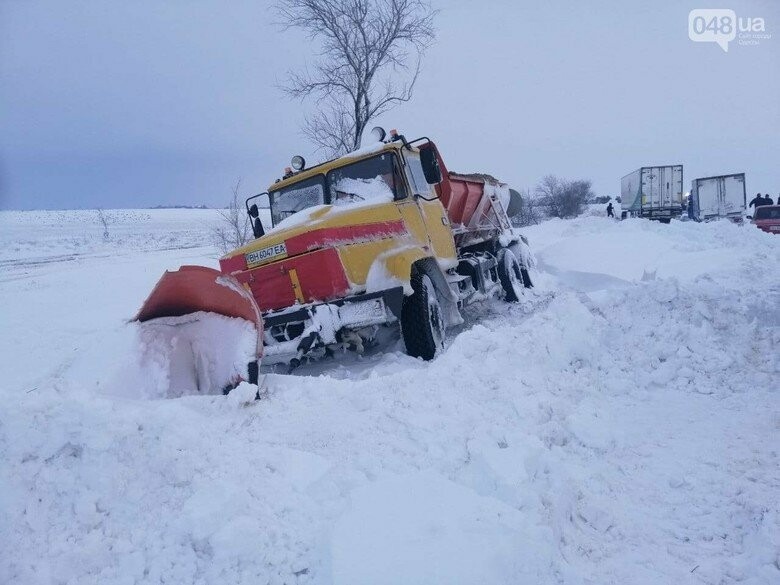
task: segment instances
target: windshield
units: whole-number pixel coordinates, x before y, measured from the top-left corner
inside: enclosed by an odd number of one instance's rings
[[[297,212],[307,208],[325,203],[324,176],[318,175],[269,194],[272,220],[274,226],[278,225],[281,221]]]
[[[754,215],[754,219],[780,219],[780,206],[775,206],[773,207],[758,207],[755,211]]]
[[[365,202],[375,203],[388,202],[405,197],[406,190],[393,155],[389,152],[367,159],[328,172],[328,181],[330,197],[330,203],[337,206]]]
[[[406,188],[395,157],[392,153],[385,153],[329,171],[327,177],[327,189],[323,175],[318,175],[270,193],[269,198],[273,225],[278,226],[280,222],[298,212],[318,205],[331,204],[336,206],[351,205],[363,202],[373,203],[390,202],[407,196]]]

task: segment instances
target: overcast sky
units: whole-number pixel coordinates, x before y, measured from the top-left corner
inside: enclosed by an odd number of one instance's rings
[[[709,6],[701,2],[659,1],[468,1],[438,2],[437,41],[428,51],[413,101],[386,114],[377,122],[413,137],[426,134],[437,142],[450,169],[490,172],[518,188],[532,187],[545,174],[592,179],[597,194],[618,195],[621,176],[643,165],[684,163],[686,186],[693,177],[746,171],[749,194],[768,192],[777,198],[780,186],[780,2],[731,0],[712,4],[733,9],[739,17],[762,17],[771,37],[751,47],[732,42],[727,53],[714,43],[693,43],[688,37],[688,11]],[[303,115],[312,105],[290,101],[277,89],[288,70],[301,68],[318,49],[304,35],[277,28],[269,3],[257,1],[75,1],[0,0],[0,208],[144,207],[159,204],[224,204],[236,179],[242,177],[245,195],[265,190],[296,154],[317,158],[299,131]]]

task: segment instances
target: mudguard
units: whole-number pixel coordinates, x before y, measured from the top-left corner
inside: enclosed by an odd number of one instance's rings
[[[427,252],[420,247],[409,246],[402,248],[388,251],[377,257],[369,271],[367,286],[369,293],[389,287],[381,279],[381,275],[388,277],[395,283],[403,285],[405,296],[413,293],[410,282],[413,271],[424,266],[426,271],[430,276],[441,298],[446,301],[456,302],[457,298],[449,287],[443,273],[436,260]],[[380,275],[377,279],[376,275]]]

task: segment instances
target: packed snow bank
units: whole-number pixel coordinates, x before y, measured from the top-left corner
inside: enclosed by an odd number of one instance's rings
[[[546,578],[555,556],[549,528],[535,524],[537,519],[494,498],[479,496],[473,491],[429,471],[377,481],[353,491],[350,497],[350,509],[336,523],[332,545],[334,582],[346,585],[413,583],[439,584],[466,583],[514,584],[527,580],[534,583]]]
[[[574,221],[554,220],[520,230],[531,239],[531,246],[538,258],[554,273],[575,272],[602,274],[630,281],[637,281],[647,276],[659,278],[673,277],[690,280],[702,275],[715,274],[722,277],[732,272],[736,280],[734,284],[737,288],[755,278],[761,278],[768,286],[767,277],[773,278],[775,273],[767,268],[767,263],[778,262],[778,241],[749,224],[739,226],[725,220],[701,224],[675,221],[667,225],[640,219],[616,220],[592,217],[583,217]]]
[[[222,394],[224,389],[246,379],[248,363],[256,359],[257,334],[253,324],[245,320],[206,312],[200,312],[178,317],[167,317],[141,323],[135,322],[123,323],[81,341],[82,350],[68,360],[68,383],[88,392],[125,399],[153,400],[191,395]]]
[[[538,289],[513,306],[495,302],[473,307],[468,323],[432,363],[389,352],[355,374],[335,362],[316,376],[267,375],[259,402],[247,400],[254,387],[242,387],[236,396],[186,396],[173,400],[142,400],[107,395],[111,329],[134,311],[160,272],[150,271],[148,253],[121,265],[121,278],[114,279],[111,261],[95,258],[67,273],[42,266],[22,277],[0,283],[15,343],[4,341],[3,379],[19,376],[10,364],[48,359],[50,366],[2,388],[4,408],[0,410],[0,543],[14,554],[0,556],[0,582],[163,583],[533,582],[543,584],[624,583],[776,583],[780,574],[780,461],[777,450],[780,374],[780,283],[771,267],[780,265],[780,239],[747,226],[671,224],[586,218],[542,224],[526,231],[539,262]],[[74,376],[77,363],[104,379],[100,388],[86,385]],[[74,297],[103,311],[91,318],[68,301]],[[611,243],[662,251],[637,258]],[[68,311],[43,315],[38,307],[60,302]],[[93,287],[86,274],[106,272],[102,287]],[[49,330],[59,344],[25,333]],[[178,265],[182,252],[171,253],[167,261]]]
[[[131,395],[150,397],[179,397],[184,395],[221,393],[225,387],[234,385],[241,379],[247,377],[247,364],[255,359],[257,333],[253,324],[243,319],[228,317],[211,313],[198,312],[180,317],[167,317],[135,324],[138,330],[139,352],[134,363],[135,375],[124,375],[125,380],[134,380],[130,389],[125,383],[115,385]]]

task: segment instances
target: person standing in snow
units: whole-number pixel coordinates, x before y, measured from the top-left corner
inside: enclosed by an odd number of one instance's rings
[[[613,205],[611,201],[610,201],[606,209],[607,211],[607,216],[613,218],[614,218],[613,207]]]
[[[770,194],[765,194],[764,201],[765,201],[764,205],[774,205],[774,201],[773,200],[769,195]]]
[[[764,199],[759,192],[757,195],[750,201],[749,206],[749,207],[753,207],[755,206],[756,208],[765,204]]]

